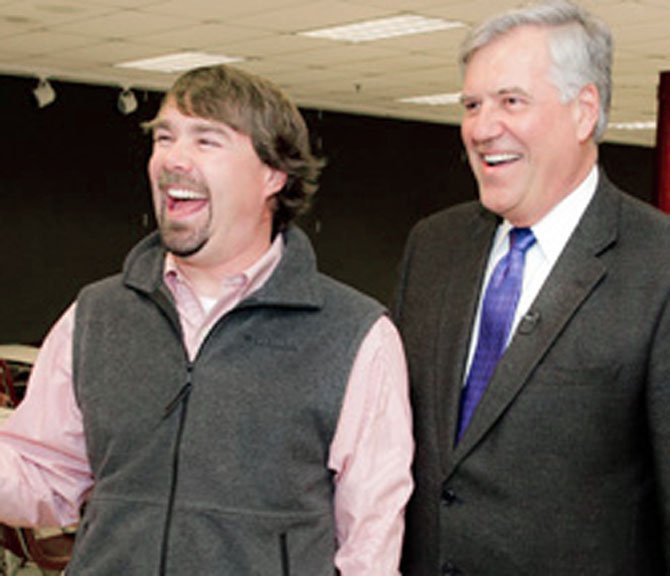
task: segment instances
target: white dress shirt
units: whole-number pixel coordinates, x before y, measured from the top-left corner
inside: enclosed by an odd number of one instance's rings
[[[588,175],[577,188],[556,205],[553,209],[531,228],[537,241],[526,252],[522,289],[508,339],[509,343],[521,319],[529,310],[557,261],[595,193],[598,181],[598,169],[595,164]],[[472,331],[466,375],[473,360],[477,342],[483,296],[491,275],[498,262],[509,250],[509,232],[513,226],[509,221],[503,220],[496,231],[479,299],[478,309]]]

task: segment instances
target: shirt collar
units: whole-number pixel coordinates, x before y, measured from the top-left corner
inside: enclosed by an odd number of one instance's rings
[[[579,184],[575,190],[568,195],[538,222],[531,227],[536,239],[536,245],[549,261],[555,261],[562,251],[587,208],[595,193],[599,178],[597,166],[595,164],[585,179]],[[495,250],[506,250],[507,234],[513,226],[505,219],[499,227],[494,246]]]
[[[281,260],[284,249],[283,235],[277,234],[269,249],[255,262],[246,269],[239,273],[225,277],[222,281],[223,291],[236,290],[240,291],[239,297],[240,299],[257,290],[265,284]],[[173,293],[177,284],[185,285],[190,287],[188,280],[180,270],[176,258],[168,251],[165,258],[164,277],[166,283]]]

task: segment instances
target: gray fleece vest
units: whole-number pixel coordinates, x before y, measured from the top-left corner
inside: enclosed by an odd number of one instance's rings
[[[318,273],[308,239],[296,228],[285,233],[286,251],[268,284],[239,304],[213,327],[193,362],[189,362],[182,343],[178,318],[162,279],[164,253],[156,235],[148,237],[130,253],[122,274],[85,288],[78,298],[74,342],[75,391],[82,413],[89,457],[96,484],[86,506],[68,575],[122,576],[179,575],[332,576],[335,541],[332,502],[334,483],[326,462],[352,365],[363,337],[383,312],[378,303]]]

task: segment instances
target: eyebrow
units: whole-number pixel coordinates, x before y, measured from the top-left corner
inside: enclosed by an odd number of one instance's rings
[[[220,135],[223,137],[229,137],[228,131],[234,131],[233,127],[223,127],[204,119],[198,121],[195,125],[190,126],[188,130],[197,134],[211,133]],[[142,127],[147,132],[152,132],[161,129],[169,130],[171,127],[171,121],[159,117],[143,123]]]
[[[502,88],[496,91],[494,94],[497,97],[503,96],[511,94],[521,94],[530,97],[530,95],[527,91],[522,88],[518,86],[511,86],[513,87]],[[461,104],[465,103],[466,101],[478,98],[478,96],[473,94],[461,93],[459,100]]]
[[[528,92],[524,89],[518,86],[512,86],[512,87],[500,89],[497,93],[498,96],[503,96],[509,94],[522,94],[528,96],[530,96]]]
[[[229,131],[234,131],[231,127],[227,127],[227,125],[223,126],[217,124],[213,124],[206,121],[202,121],[204,122],[199,122],[194,125],[190,127],[190,130],[197,133],[214,133],[219,134],[223,136],[227,136]]]

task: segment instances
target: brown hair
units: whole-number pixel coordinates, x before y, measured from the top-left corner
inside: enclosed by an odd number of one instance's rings
[[[298,109],[278,87],[265,79],[226,65],[217,65],[193,69],[180,76],[166,94],[163,102],[172,99],[182,113],[224,123],[236,130],[249,136],[259,157],[265,164],[286,174],[288,179],[285,185],[275,196],[276,200],[273,219],[274,232],[282,231],[290,222],[309,208],[312,198],[318,187],[317,180],[324,162],[312,154],[306,124]]]

